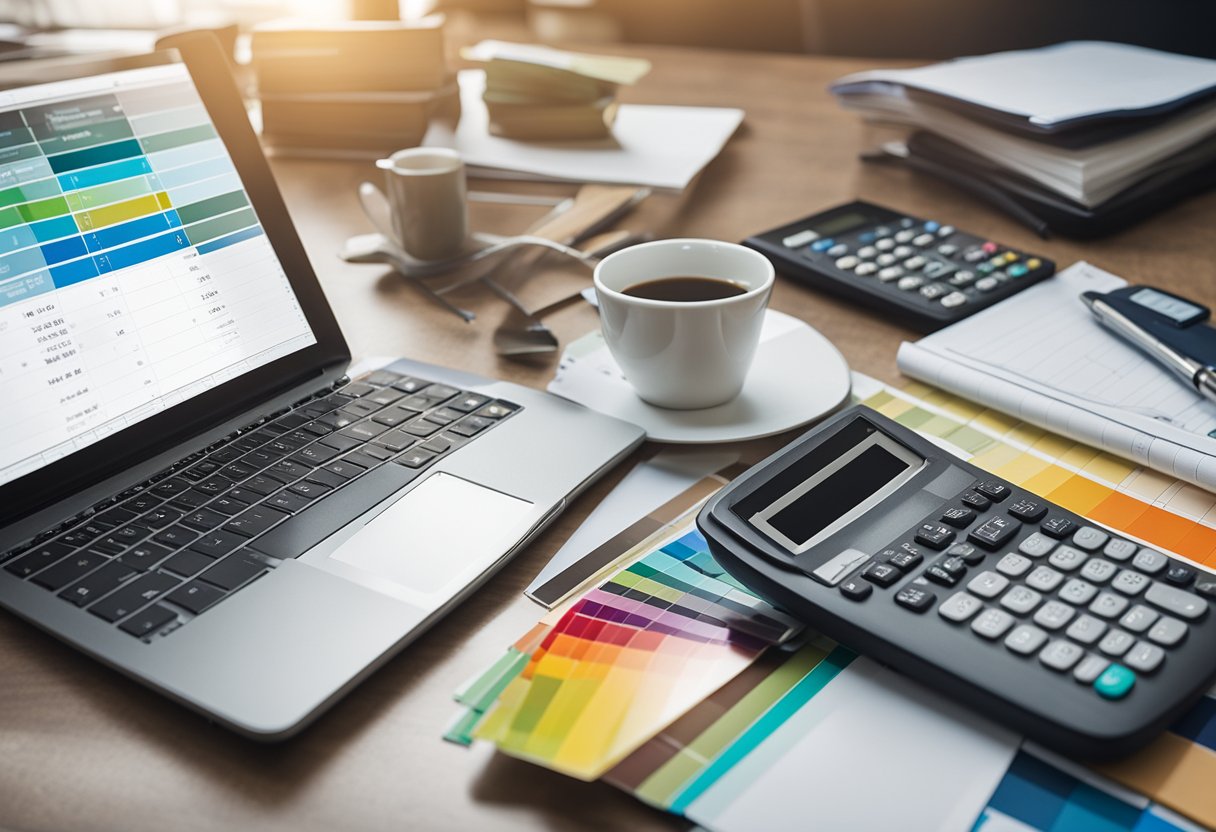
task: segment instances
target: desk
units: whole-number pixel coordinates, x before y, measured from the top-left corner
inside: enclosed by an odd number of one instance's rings
[[[452,690],[491,661],[538,617],[539,608],[521,596],[523,587],[621,474],[619,470],[578,500],[554,526],[456,613],[443,620],[293,741],[269,747],[243,740],[100,666],[6,614],[0,620],[0,827],[55,830],[334,829],[673,829],[680,823],[603,784],[581,784],[524,763],[446,744],[439,736],[454,712]],[[655,72],[628,99],[643,102],[738,106],[747,110],[745,125],[688,196],[652,198],[626,225],[666,236],[685,235],[734,239],[856,196],[957,224],[1016,246],[1041,251],[1065,265],[1082,258],[1129,278],[1145,279],[1216,305],[1209,234],[1216,194],[1206,195],[1114,239],[1089,245],[1039,240],[1022,228],[956,192],[899,170],[866,168],[856,160],[864,132],[856,117],[840,111],[824,89],[831,79],[866,66],[863,61],[648,48]],[[355,355],[403,354],[540,387],[551,377],[554,361],[526,364],[496,359],[489,339],[506,306],[484,295],[465,298],[480,318],[468,327],[372,266],[343,265],[334,255],[344,237],[367,230],[354,196],[357,181],[375,173],[368,164],[283,160],[275,164],[285,197]],[[772,305],[809,321],[835,342],[855,369],[894,382],[896,345],[911,333],[852,307],[779,280]],[[591,309],[571,307],[549,319],[564,343],[597,325]],[[476,206],[474,221],[484,227],[526,223],[520,207]]]

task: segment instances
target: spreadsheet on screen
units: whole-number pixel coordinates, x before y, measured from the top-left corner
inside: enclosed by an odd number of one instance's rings
[[[7,406],[0,410],[0,484],[6,483],[250,370],[317,342],[231,160],[183,64],[166,64],[0,92],[0,380]]]

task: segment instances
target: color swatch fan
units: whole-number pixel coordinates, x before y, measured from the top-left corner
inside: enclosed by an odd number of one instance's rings
[[[595,779],[745,669],[765,648],[786,641],[800,626],[753,595],[720,569],[690,521],[675,530],[666,529],[629,553],[629,565],[567,605],[552,612],[512,647],[509,653],[456,697],[470,709],[448,733],[446,738],[467,743],[475,738],[492,740],[501,751],[584,780]]]

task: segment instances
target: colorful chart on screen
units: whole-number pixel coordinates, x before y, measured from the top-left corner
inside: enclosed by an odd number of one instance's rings
[[[0,412],[0,484],[10,481],[238,375],[315,342],[315,338],[253,208],[236,169],[183,65],[173,63],[24,88],[0,96],[0,379],[10,406]]]

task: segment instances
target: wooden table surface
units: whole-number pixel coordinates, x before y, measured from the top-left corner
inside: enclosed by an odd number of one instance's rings
[[[680,828],[680,823],[605,785],[580,783],[482,749],[464,750],[439,739],[455,710],[451,691],[500,655],[541,613],[520,591],[623,472],[619,469],[577,501],[543,536],[456,612],[442,621],[294,740],[268,747],[239,738],[71,650],[9,615],[0,617],[0,828],[25,830],[388,829]],[[739,132],[691,190],[681,196],[654,196],[622,225],[664,236],[694,236],[733,240],[857,196],[1048,255],[1064,266],[1083,258],[1108,270],[1216,302],[1210,251],[1216,195],[1201,196],[1115,238],[1098,242],[1045,241],[966,196],[922,177],[857,161],[867,133],[856,116],[842,112],[825,90],[832,78],[870,65],[864,61],[656,48],[636,51],[654,60],[654,72],[626,98],[636,102],[741,107],[747,116]],[[507,307],[488,295],[469,291],[458,298],[480,315],[471,326],[436,308],[379,266],[342,264],[334,254],[346,236],[370,230],[358,209],[354,186],[377,173],[369,163],[280,160],[273,165],[292,215],[355,355],[404,355],[541,387],[551,378],[556,358],[524,363],[496,358],[489,337]],[[783,281],[777,283],[772,305],[809,321],[836,344],[854,369],[894,382],[896,346],[912,333],[875,315]],[[507,232],[522,229],[544,209],[474,205],[474,228]],[[564,343],[597,326],[593,311],[584,305],[565,309],[548,320]],[[531,192],[568,194],[567,187],[530,185]],[[792,382],[814,383],[814,367]],[[477,182],[475,188],[504,188],[501,183]]]

